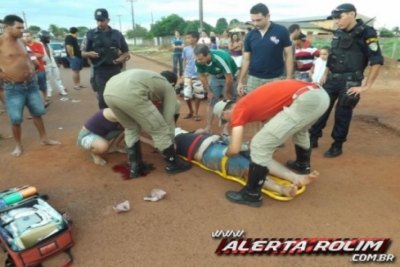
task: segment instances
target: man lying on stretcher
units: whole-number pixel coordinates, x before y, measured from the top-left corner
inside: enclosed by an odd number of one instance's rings
[[[190,133],[178,130],[177,129],[175,140],[178,155],[183,156],[189,160],[194,160],[200,162],[209,169],[218,171],[221,170],[221,161],[228,145],[228,141],[220,136],[207,133]],[[290,186],[285,186],[278,184],[272,179],[266,179],[263,187],[268,190],[280,193],[283,196],[290,197],[294,197],[298,189],[299,188],[311,182],[311,180],[317,177],[319,173],[314,173],[302,175],[291,172],[285,172],[285,176],[280,175],[280,178],[291,182]],[[229,158],[226,167],[226,173],[231,176],[247,179],[248,175],[250,158],[248,148],[244,147],[240,154]],[[275,175],[273,169],[271,169],[271,175]]]

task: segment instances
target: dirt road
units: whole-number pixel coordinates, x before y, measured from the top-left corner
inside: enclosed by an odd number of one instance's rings
[[[346,238],[361,237],[386,237],[394,240],[388,252],[400,256],[400,233],[399,229],[400,199],[400,184],[398,180],[400,171],[400,136],[396,131],[382,127],[375,120],[365,121],[370,115],[384,118],[399,114],[398,106],[399,97],[398,84],[388,83],[387,79],[380,82],[361,102],[342,156],[334,159],[327,159],[321,156],[331,143],[330,135],[331,123],[327,127],[319,148],[314,151],[312,159],[313,167],[321,173],[320,178],[308,187],[304,194],[289,202],[280,202],[266,197],[260,209],[231,204],[224,197],[225,191],[241,187],[237,184],[220,178],[197,167],[188,172],[174,176],[165,175],[161,157],[148,146],[144,146],[144,158],[157,165],[157,169],[147,177],[125,181],[110,169],[113,165],[124,161],[127,156],[120,154],[110,154],[107,158],[109,163],[103,167],[93,165],[87,152],[81,150],[75,144],[78,131],[87,118],[97,110],[95,95],[89,87],[80,91],[69,89],[70,101],[61,101],[55,96],[44,118],[49,136],[62,142],[62,146],[46,147],[40,145],[37,133],[31,121],[26,119],[23,125],[23,138],[25,153],[20,159],[9,156],[14,146],[13,140],[0,140],[0,189],[25,184],[35,185],[42,193],[48,194],[54,206],[69,213],[75,223],[74,234],[76,244],[72,251],[75,257],[75,266],[233,266],[353,266],[350,255],[323,256],[216,256],[214,252],[220,240],[211,238],[211,232],[220,229],[246,230],[246,237],[261,238],[287,238],[320,237]],[[151,69],[160,72],[164,67],[134,56],[128,67]],[[153,204],[142,200],[153,188],[161,188],[167,192],[166,199]],[[289,142],[277,152],[276,158],[282,162],[294,157],[293,145]],[[130,200],[131,210],[123,214],[116,214],[112,209],[112,205],[125,200]],[[204,126],[204,120],[197,122],[181,119],[178,125],[189,130]],[[71,74],[69,69],[62,69],[62,77],[67,87],[72,88]],[[4,113],[0,118],[0,133],[9,133],[7,118]],[[62,255],[48,261],[46,266],[58,266],[64,259]],[[88,85],[88,68],[82,72],[82,80]],[[205,115],[205,101],[202,105],[202,114]],[[183,115],[187,108],[183,105]]]

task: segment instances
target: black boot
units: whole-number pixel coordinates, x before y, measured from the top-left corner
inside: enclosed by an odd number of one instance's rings
[[[295,144],[296,160],[289,160],[286,164],[289,168],[301,174],[309,174],[310,172],[310,164],[311,148],[309,149],[305,149]]]
[[[147,174],[151,171],[155,169],[154,168],[153,164],[148,164],[144,162],[143,162],[141,150],[141,146],[140,141],[137,141],[137,142],[127,149],[128,157],[130,165],[130,178],[137,178],[141,176],[143,176]]]
[[[329,150],[328,150],[324,153],[324,157],[331,158],[339,156],[342,154],[342,144],[341,142],[337,142],[335,141],[331,146]]]
[[[266,179],[268,172],[268,168],[251,162],[249,166],[249,175],[248,180],[246,186],[239,191],[228,191],[225,195],[228,200],[235,203],[248,205],[254,207],[260,207],[262,204],[262,199],[261,190]]]
[[[312,137],[311,135],[310,140],[310,144],[311,148],[318,148],[318,137]]]
[[[162,151],[162,155],[163,155],[167,165],[165,169],[168,174],[174,174],[178,173],[183,172],[190,169],[191,168],[191,164],[180,159],[177,155],[173,143],[171,146],[166,149]]]
[[[180,115],[180,114],[178,113],[179,114],[175,114],[174,117],[174,121],[176,124],[178,119]]]

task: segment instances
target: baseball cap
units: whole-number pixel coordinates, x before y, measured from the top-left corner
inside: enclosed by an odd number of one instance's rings
[[[356,9],[354,5],[349,3],[345,3],[340,5],[333,10],[332,9],[331,15],[326,18],[329,19],[333,19],[337,18],[344,12],[349,12],[353,11],[356,12]]]
[[[102,20],[109,19],[108,11],[106,9],[102,8],[97,8],[99,9],[96,9],[94,14],[95,16],[95,20]]]
[[[228,104],[234,101],[228,100],[221,100],[215,104],[213,109],[213,113],[219,120],[219,125],[225,124],[226,122],[222,117],[223,112]]]

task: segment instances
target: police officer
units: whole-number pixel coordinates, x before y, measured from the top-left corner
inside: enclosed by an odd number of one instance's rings
[[[113,29],[108,25],[109,21],[108,10],[101,8],[95,10],[95,19],[97,22],[97,27],[88,31],[85,38],[82,51],[82,56],[91,59],[93,70],[93,76],[91,79],[93,90],[97,92],[98,104],[100,109],[108,107],[104,101],[103,94],[106,82],[113,76],[121,72],[124,63],[130,58],[127,44],[122,33],[115,29]]]
[[[359,101],[361,93],[371,88],[373,83],[378,75],[380,68],[384,61],[380,48],[377,35],[375,29],[367,25],[360,19],[356,19],[357,12],[355,6],[347,3],[340,5],[332,11],[330,18],[334,18],[339,28],[334,33],[331,45],[331,53],[328,58],[326,76],[325,75],[326,82],[323,86],[328,93],[331,100],[329,108],[323,116],[314,124],[310,130],[311,145],[314,148],[318,147],[318,138],[322,137],[322,131],[325,126],[332,109],[337,99],[334,125],[333,130],[331,135],[334,141],[329,149],[323,155],[328,158],[336,157],[342,154],[342,144],[346,141],[352,116],[353,110]],[[364,71],[369,62],[370,67],[368,75],[362,83],[364,76]]]

